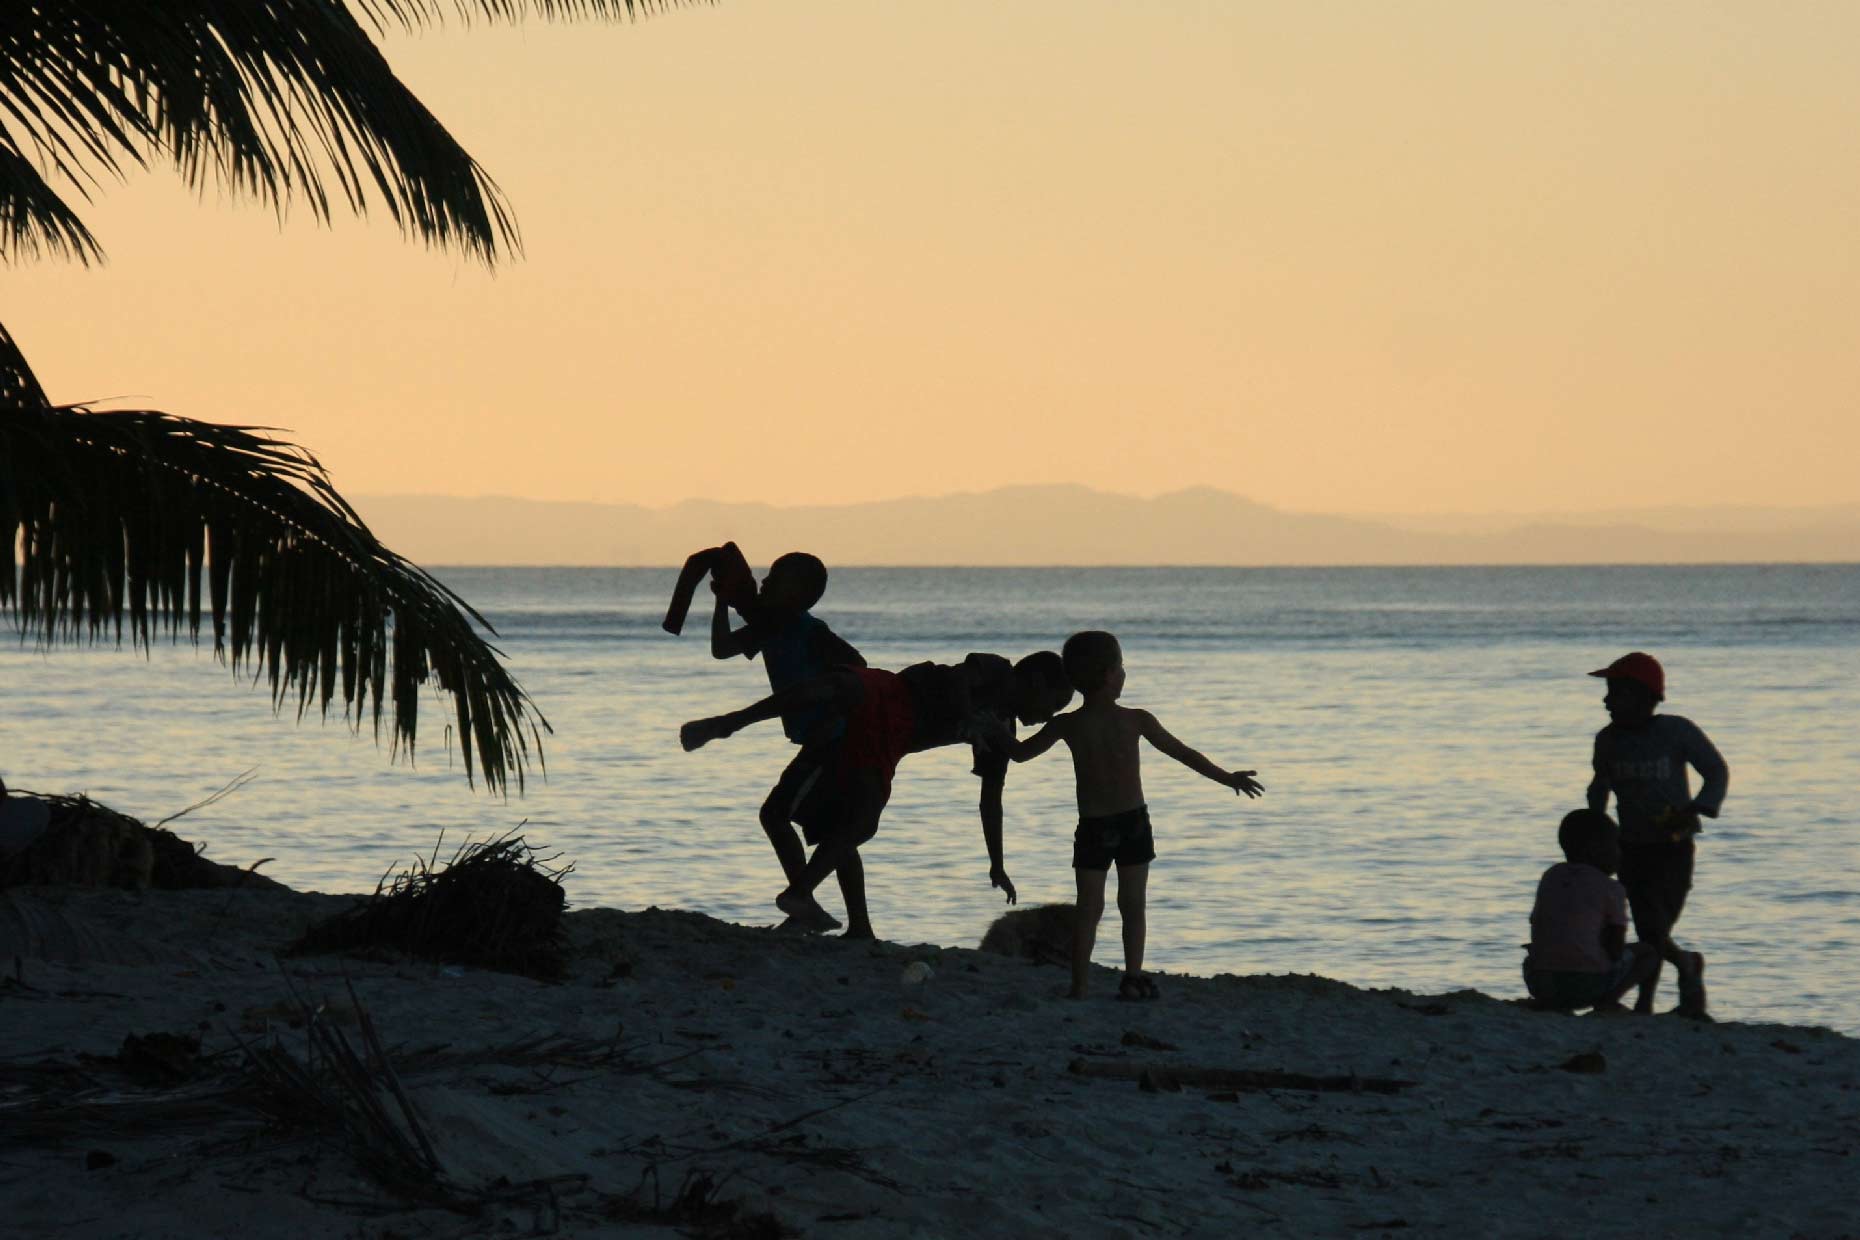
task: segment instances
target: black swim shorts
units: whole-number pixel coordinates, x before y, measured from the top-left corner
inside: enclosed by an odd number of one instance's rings
[[[1527,958],[1522,969],[1528,993],[1541,1005],[1553,1009],[1571,1011],[1591,1007],[1601,1002],[1622,985],[1635,960],[1633,954],[1625,951],[1603,973],[1536,969]]]
[[[1637,936],[1644,942],[1656,942],[1668,936],[1683,910],[1692,882],[1695,852],[1695,841],[1688,839],[1676,842],[1622,842],[1618,875],[1627,895]]]
[[[845,764],[836,745],[823,749],[819,761],[806,749],[791,762],[765,802],[764,812],[801,826],[804,842],[812,848],[839,839],[858,847],[873,838],[892,787],[885,773]]]
[[[1114,863],[1119,867],[1146,864],[1155,858],[1152,831],[1146,805],[1118,814],[1081,818],[1074,836],[1073,864],[1074,869],[1108,871]]]

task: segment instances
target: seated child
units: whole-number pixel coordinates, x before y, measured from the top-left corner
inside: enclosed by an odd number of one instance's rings
[[[800,920],[817,920],[822,913],[812,892],[829,873],[838,873],[855,929],[869,937],[858,848],[873,837],[888,800],[896,767],[905,754],[965,741],[973,745],[974,771],[983,779],[980,814],[990,862],[989,881],[1013,902],[1017,895],[1003,862],[1001,800],[1007,761],[979,736],[978,719],[991,719],[990,733],[1011,736],[1014,723],[1042,723],[1071,699],[1058,654],[1036,652],[1013,665],[996,655],[972,655],[957,665],[918,664],[900,674],[868,668],[843,668],[772,695],[737,712],[685,723],[679,736],[686,751],[729,736],[751,724],[799,710],[829,708],[844,720],[844,733],[825,772],[807,792],[796,812],[820,842],[813,856],[775,901],[783,912]]]
[[[1028,761],[1063,739],[1072,753],[1080,821],[1075,836],[1073,858],[1077,889],[1070,998],[1086,997],[1091,953],[1104,905],[1104,888],[1110,866],[1116,864],[1126,970],[1119,984],[1119,999],[1155,999],[1159,990],[1142,970],[1146,937],[1145,893],[1148,864],[1155,855],[1140,776],[1138,739],[1216,782],[1255,799],[1264,791],[1251,770],[1228,772],[1172,736],[1149,711],[1117,705],[1125,680],[1121,649],[1112,633],[1089,631],[1075,634],[1066,641],[1062,656],[1067,679],[1084,696],[1080,708],[1055,718],[1031,738],[1003,745],[1015,762]]]
[[[1621,1010],[1620,997],[1650,976],[1660,963],[1656,947],[1646,943],[1624,946],[1628,921],[1625,889],[1612,876],[1620,860],[1620,837],[1615,822],[1602,812],[1584,809],[1568,813],[1559,825],[1558,840],[1566,860],[1547,869],[1540,881],[1531,915],[1532,938],[1523,967],[1525,985],[1537,1007],[1565,1011],[1591,1007],[1597,1010]]]
[[[839,667],[857,668],[866,665],[860,653],[810,612],[823,595],[829,575],[821,559],[804,552],[790,552],[776,559],[753,595],[745,601],[712,576],[712,590],[716,596],[711,629],[711,654],[717,659],[762,657],[772,693],[788,689]],[[799,878],[807,857],[793,827],[802,800],[827,763],[840,736],[841,720],[821,704],[791,710],[781,717],[785,736],[802,748],[783,771],[761,807],[759,819],[790,884]],[[841,924],[816,903],[811,914],[796,924],[806,930],[832,929]],[[732,630],[729,614],[732,598],[745,623]],[[849,913],[855,917],[854,934],[861,930],[861,915],[852,913],[852,899],[848,900]]]

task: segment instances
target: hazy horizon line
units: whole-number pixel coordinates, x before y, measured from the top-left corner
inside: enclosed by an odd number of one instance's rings
[[[1456,570],[1460,571],[1520,570],[1525,571],[1574,569],[1595,570],[1628,570],[1661,569],[1686,570],[1792,568],[1838,569],[1860,567],[1860,560],[1660,561],[1615,560],[1608,561],[1452,563],[1448,562],[1377,563],[1241,564],[1216,562],[1194,563],[1163,563],[929,564],[835,561],[833,570],[856,569],[1017,573],[1028,571],[1234,571],[1255,572]],[[521,570],[552,571],[570,569],[591,571],[634,570],[674,571],[682,566],[679,562],[611,564],[569,563],[479,563],[435,561],[421,565],[426,569]]]
[[[1149,502],[1198,494],[1216,495],[1291,515],[1338,516],[1369,520],[1395,518],[1491,518],[1524,519],[1547,516],[1601,516],[1620,513],[1727,512],[1753,511],[1803,513],[1860,508],[1860,498],[1793,504],[1746,502],[1678,504],[1668,503],[1628,504],[1607,507],[1496,509],[1377,509],[1293,508],[1256,500],[1245,492],[1201,484],[1148,493],[1112,490],[1081,483],[1010,483],[992,487],[904,493],[885,497],[844,500],[790,501],[692,496],[664,502],[618,499],[545,497],[497,492],[355,491],[356,498],[483,501],[492,500],[558,505],[588,505],[636,508],[652,511],[667,511],[692,504],[785,509],[814,508],[841,508],[1021,492],[1075,491],[1114,498]]]

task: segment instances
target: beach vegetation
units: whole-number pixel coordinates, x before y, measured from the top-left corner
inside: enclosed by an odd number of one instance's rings
[[[438,863],[437,845],[430,859],[416,858],[406,870],[379,883],[373,897],[308,929],[289,949],[292,954],[363,953],[400,953],[432,962],[498,970],[553,981],[563,977],[566,967],[562,922],[567,899],[560,883],[573,866],[554,867],[555,857],[541,857],[522,836],[508,836],[465,844],[443,866]]]

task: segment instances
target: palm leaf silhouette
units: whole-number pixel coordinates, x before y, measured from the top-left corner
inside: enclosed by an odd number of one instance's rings
[[[387,705],[392,705],[391,750],[414,753],[422,687],[429,683],[450,694],[466,774],[501,792],[513,774],[521,791],[528,760],[541,761],[543,718],[472,625],[491,626],[454,592],[380,543],[334,488],[314,457],[255,428],[226,426],[143,411],[98,412],[43,403],[15,405],[0,415],[0,542],[16,550],[17,568],[0,576],[0,605],[14,609],[23,632],[41,642],[113,640],[147,648],[157,636],[198,638],[203,616],[210,617],[214,650],[233,667],[267,677],[275,706],[327,712],[338,695],[355,727],[371,716],[378,739]]]
[[[454,592],[377,541],[310,454],[255,427],[222,426],[151,411],[99,411],[51,402],[13,339],[0,324],[0,538],[14,562],[0,577],[0,604],[39,642],[112,638],[146,648],[159,633],[197,639],[203,614],[210,617],[216,654],[268,681],[275,706],[327,712],[337,696],[355,727],[372,718],[377,737],[391,707],[390,749],[413,755],[422,685],[450,693],[467,778],[503,792],[512,773],[519,787],[548,725],[475,628],[491,627]],[[34,0],[0,5],[0,263],[47,256],[97,262],[103,249],[71,203],[131,169],[170,163],[191,186],[217,185],[278,210],[301,201],[322,221],[339,206],[360,214],[379,203],[406,234],[492,262],[521,244],[508,205],[484,171],[393,73],[371,36],[390,26],[412,29],[445,19],[620,18],[672,7],[665,0]]]
[[[0,260],[42,253],[88,260],[101,256],[99,245],[53,183],[86,197],[101,180],[156,161],[172,163],[191,186],[215,183],[279,209],[301,199],[323,220],[337,202],[359,213],[378,200],[405,233],[491,259],[518,240],[509,210],[487,175],[393,72],[370,35],[392,25],[412,29],[451,16],[514,20],[527,16],[616,18],[671,7],[665,0],[357,0],[360,18],[341,0],[36,0],[0,6]]]

